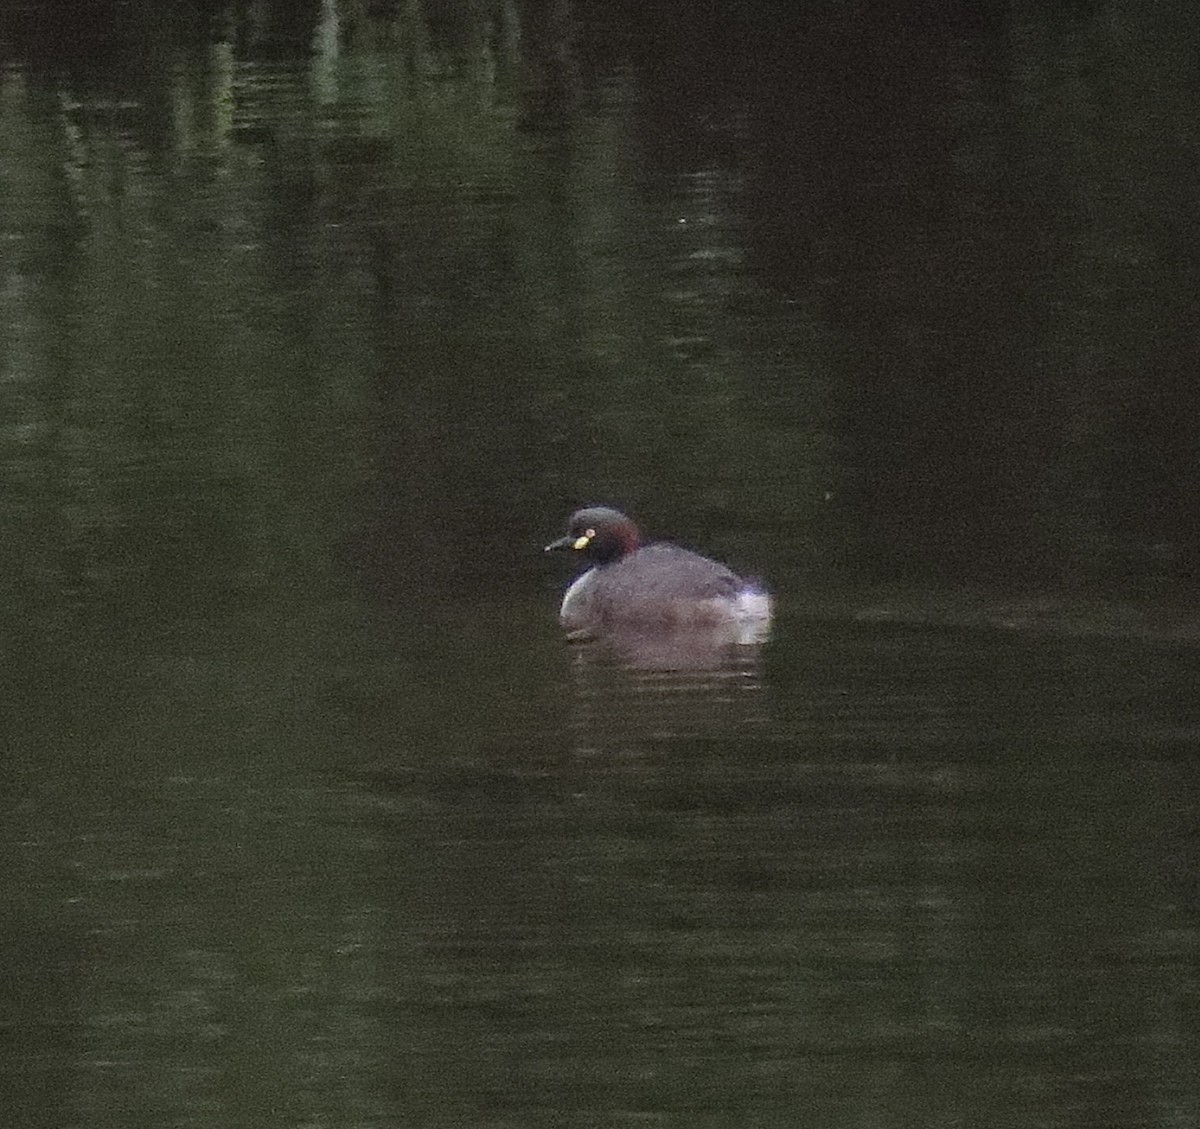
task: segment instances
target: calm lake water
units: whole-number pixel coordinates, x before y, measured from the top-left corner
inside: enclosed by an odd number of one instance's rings
[[[0,959],[0,1121],[27,1129],[634,1126],[928,1129],[1191,1129],[1200,1124],[1200,393],[1195,379],[1200,117],[1190,3],[916,6],[747,3],[716,13],[677,3],[317,4],[80,7],[64,25],[53,5],[30,3],[0,13]],[[626,507],[646,527],[767,580],[779,613],[765,652],[719,669],[624,668],[565,644],[554,617],[570,569],[540,552],[579,503]]]

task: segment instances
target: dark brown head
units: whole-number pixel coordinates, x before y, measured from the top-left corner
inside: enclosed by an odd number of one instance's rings
[[[596,506],[580,509],[569,518],[567,535],[546,546],[545,551],[570,550],[580,554],[593,564],[604,564],[618,560],[639,548],[641,541],[640,532],[632,520],[622,513],[609,507]]]

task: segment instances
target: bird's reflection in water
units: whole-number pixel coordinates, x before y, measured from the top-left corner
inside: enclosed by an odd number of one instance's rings
[[[710,630],[680,631],[649,633],[619,632],[570,643],[574,691],[572,726],[576,753],[629,752],[648,742],[743,735],[749,727],[760,728],[769,717],[761,674],[762,643],[748,644]]]

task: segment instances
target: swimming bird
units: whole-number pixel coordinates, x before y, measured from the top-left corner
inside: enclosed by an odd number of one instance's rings
[[[618,632],[660,633],[681,631],[715,633],[728,642],[757,643],[765,640],[771,617],[771,597],[761,586],[740,576],[721,563],[669,542],[644,543],[637,525],[626,515],[608,506],[588,506],[570,515],[566,535],[546,546],[544,551],[570,551],[591,565],[567,589],[560,608],[560,621],[573,637]]]

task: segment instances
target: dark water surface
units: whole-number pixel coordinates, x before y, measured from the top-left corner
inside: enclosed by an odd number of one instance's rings
[[[0,13],[0,1012],[0,1124],[27,1127],[750,1126],[1191,1129],[1200,1124],[1200,552],[1196,307],[1200,124],[1191,4],[986,5],[956,14],[919,3],[900,21],[879,5],[731,5],[717,17],[681,4],[343,5],[78,6],[68,26],[45,4]],[[553,615],[566,575],[539,552],[578,503],[627,506],[647,526],[768,579],[780,616],[762,661],[711,670],[624,669],[564,645]]]

